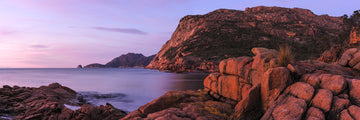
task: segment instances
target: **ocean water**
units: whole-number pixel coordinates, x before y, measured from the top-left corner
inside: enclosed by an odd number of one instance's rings
[[[195,90],[203,88],[203,79],[208,75],[205,73],[177,73],[159,72],[158,70],[154,70],[139,68],[99,68],[93,69],[59,68],[27,68],[25,69],[0,69],[0,86],[6,85],[15,86],[38,87],[44,85],[46,86],[52,83],[57,82],[64,86],[66,86],[76,91],[83,96],[85,100],[94,105],[103,105],[107,102],[111,104],[115,107],[129,112],[135,110],[139,107],[164,94],[165,92],[173,90]],[[79,108],[76,106],[66,106],[74,109]]]

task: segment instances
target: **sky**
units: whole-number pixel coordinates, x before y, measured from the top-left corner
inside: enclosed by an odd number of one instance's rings
[[[331,16],[341,16],[345,14],[350,14],[355,10],[359,10],[360,0],[0,0],[0,68],[73,68],[80,64],[84,65],[92,63],[105,63],[116,57],[129,52],[140,53],[149,56],[157,53],[165,42],[170,39],[172,33],[176,28],[182,16],[204,14],[221,8],[243,10],[248,7],[263,6],[275,6],[291,8],[303,8],[312,10],[315,14],[320,15],[327,14]]]

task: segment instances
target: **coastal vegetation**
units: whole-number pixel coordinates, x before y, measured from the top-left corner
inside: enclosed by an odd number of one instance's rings
[[[291,49],[292,48],[287,45],[281,45],[283,46],[279,46],[278,64],[280,66],[286,67],[289,64],[294,62],[293,54]]]

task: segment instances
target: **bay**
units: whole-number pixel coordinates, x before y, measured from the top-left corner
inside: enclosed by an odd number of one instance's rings
[[[157,70],[138,68],[100,68],[88,69],[66,68],[4,68],[0,70],[0,85],[20,86],[33,87],[46,86],[52,83],[56,82],[68,87],[76,91],[84,97],[90,103],[94,105],[103,105],[108,102],[117,108],[127,111],[132,111],[169,91],[176,90],[195,90],[203,88],[203,79],[208,75],[205,73],[177,73],[161,72]]]

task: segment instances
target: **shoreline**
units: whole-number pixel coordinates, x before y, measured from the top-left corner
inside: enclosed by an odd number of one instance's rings
[[[354,67],[350,68],[351,64],[360,64],[360,61],[354,62],[355,57],[347,58],[347,56],[341,58],[339,63],[326,63],[314,60],[298,61],[294,61],[284,66],[279,66],[278,59],[279,52],[271,49],[261,48],[253,48],[252,52],[257,56],[251,57],[246,56],[226,59],[220,62],[219,71],[208,75],[203,82],[204,89],[181,91],[169,91],[153,100],[139,107],[138,109],[128,113],[122,110],[116,109],[109,103],[97,107],[86,104],[82,104],[81,108],[75,111],[66,108],[64,104],[74,104],[69,101],[76,98],[76,92],[68,88],[57,83],[55,83],[37,88],[14,87],[6,86],[0,89],[1,97],[9,97],[0,99],[1,100],[11,100],[7,102],[1,101],[12,109],[0,109],[0,110],[9,110],[3,113],[12,113],[8,115],[17,115],[15,119],[33,119],[37,118],[48,119],[119,119],[123,120],[144,119],[236,119],[244,120],[273,119],[309,119],[313,118],[326,119],[334,118],[337,119],[349,119],[360,113],[360,90],[358,87],[360,84],[360,77]],[[360,53],[360,49],[353,48],[346,51],[344,54],[351,54]],[[78,101],[74,103],[80,105]]]
[[[110,104],[108,104],[97,106],[93,106],[88,104],[77,96],[77,92],[67,87],[61,85],[57,83],[53,83],[47,86],[41,86],[37,88],[33,87],[21,87],[17,86],[11,87],[5,84],[0,90],[1,95],[0,98],[2,104],[0,106],[1,116],[15,116],[11,119],[101,119],[99,118],[119,119],[125,116],[127,112],[117,109]],[[65,106],[79,106],[79,109],[75,110],[71,110]]]

